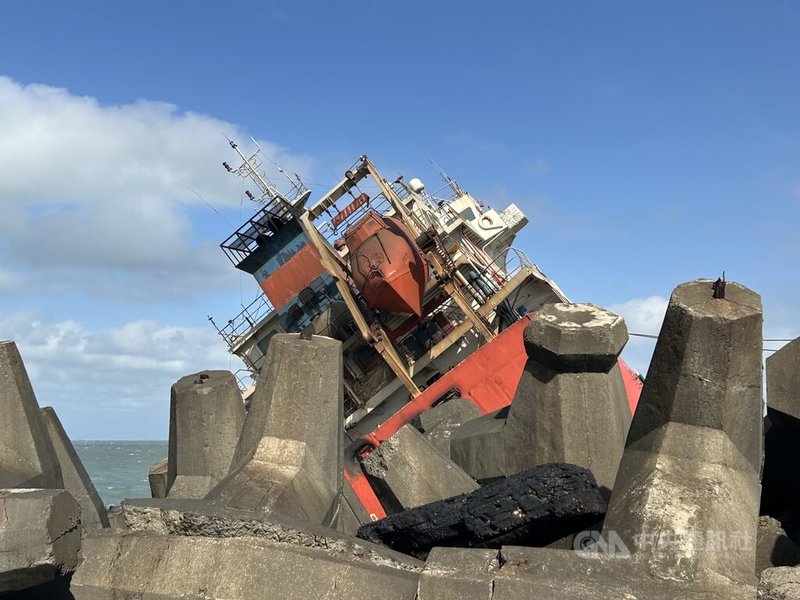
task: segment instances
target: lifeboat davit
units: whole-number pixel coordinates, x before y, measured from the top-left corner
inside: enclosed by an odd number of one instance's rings
[[[375,309],[404,313],[411,313],[421,317],[424,291],[428,277],[428,265],[421,251],[402,222],[394,217],[383,217],[372,210],[345,232],[345,242],[349,252],[352,277],[357,288],[368,304]]]

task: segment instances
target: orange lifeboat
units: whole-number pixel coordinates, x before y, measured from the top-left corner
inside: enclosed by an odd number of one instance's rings
[[[376,309],[422,316],[422,302],[428,275],[428,265],[421,251],[401,221],[392,217],[382,217],[372,210],[345,232],[345,242],[349,252],[352,277],[357,288],[370,306]]]

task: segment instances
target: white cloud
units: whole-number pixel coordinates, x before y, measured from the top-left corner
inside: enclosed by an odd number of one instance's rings
[[[155,286],[159,279],[173,283],[176,290],[202,289],[231,283],[223,279],[233,271],[216,245],[234,228],[225,224],[215,233],[199,235],[192,222],[192,209],[211,211],[191,189],[217,208],[240,206],[242,183],[225,172],[220,162],[237,163],[222,134],[243,141],[250,137],[236,125],[196,113],[184,112],[169,104],[145,101],[116,106],[103,105],[94,98],[72,95],[68,90],[42,85],[24,85],[0,76],[0,212],[0,264],[7,268],[0,276],[0,292],[9,287],[6,279],[16,277],[16,288],[28,289],[35,280],[24,273],[36,267],[35,282],[45,281],[58,289],[84,290],[86,274],[97,276],[97,269],[134,279],[126,283],[138,289]],[[264,154],[278,160],[287,170],[308,174],[312,165],[309,156],[293,154],[270,142],[260,141]]]
[[[657,336],[661,328],[668,301],[665,297],[657,296],[651,296],[646,298],[633,299],[623,303],[609,306],[609,310],[622,316],[625,320],[629,333]],[[622,356],[629,365],[641,373],[646,374],[655,345],[656,340],[651,338],[631,335],[628,343],[623,351]]]
[[[657,335],[661,327],[669,299],[655,295],[640,299],[633,299],[623,303],[611,305],[610,310],[622,316],[625,320],[629,331],[644,334]]]
[[[132,321],[117,327],[94,330],[75,320],[50,321],[42,314],[29,311],[0,314],[0,339],[12,339],[17,343],[40,405],[55,406],[72,438],[116,439],[167,438],[170,386],[182,376],[205,369],[239,370],[243,364],[226,352],[225,344],[211,327],[185,327],[165,326],[149,320]]]
[[[194,203],[199,201],[188,188],[194,188],[214,202],[239,205],[239,184],[231,181],[220,165],[223,160],[234,161],[223,135],[244,140],[249,139],[239,126],[196,113],[180,111],[176,106],[160,102],[140,101],[128,105],[104,106],[94,98],[73,95],[64,89],[41,85],[23,85],[0,76],[0,158],[4,166],[0,185],[3,195],[18,200],[54,202],[69,199],[82,203],[121,203],[147,198]],[[263,151],[291,170],[306,173],[310,166],[310,157],[290,154],[272,142],[260,141]]]

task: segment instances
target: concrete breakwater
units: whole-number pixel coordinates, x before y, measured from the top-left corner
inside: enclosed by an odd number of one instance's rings
[[[761,300],[743,285],[728,282],[722,295],[709,279],[680,284],[672,294],[637,410],[631,417],[616,359],[628,339],[622,318],[589,304],[549,304],[532,319],[523,336],[529,358],[510,408],[480,416],[469,402],[455,398],[433,408],[359,461],[389,516],[373,523],[342,475],[346,449],[343,433],[341,345],[328,337],[279,334],[274,337],[247,411],[230,372],[208,371],[182,377],[171,389],[169,456],[150,469],[151,498],[126,500],[108,515],[53,409],[39,407],[15,343],[0,341],[0,593],[12,598],[167,599],[347,598],[369,596],[404,599],[651,598],[800,599],[800,495],[800,338],[767,359],[767,417],[763,417]]]

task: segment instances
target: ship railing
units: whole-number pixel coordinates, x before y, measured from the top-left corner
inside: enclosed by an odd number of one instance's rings
[[[233,373],[234,377],[241,392],[244,393],[256,384],[257,373],[249,369],[243,368]]]
[[[453,189],[452,185],[446,182],[445,184],[428,195],[439,207],[443,204],[451,202],[459,198],[461,195]]]
[[[302,197],[311,195],[308,187],[300,180],[299,176],[295,175],[296,182],[291,182],[290,192],[286,196],[292,204],[298,203]]]
[[[278,208],[268,205],[259,210],[253,217],[249,219],[219,245],[225,254],[234,265],[238,265],[252,253],[267,238],[273,236],[276,226],[288,220],[290,216],[287,209],[283,207]]]
[[[431,211],[423,208],[414,210],[411,214],[415,222],[421,231],[425,231],[432,229],[438,231],[443,227],[436,215]]]
[[[231,349],[236,345],[240,338],[274,310],[273,306],[267,297],[262,292],[255,299],[242,309],[240,313],[228,321],[223,327],[219,327],[214,324],[219,334]]]
[[[435,315],[440,312],[447,320],[447,325],[443,328],[443,332],[447,334],[460,324],[466,320],[466,316],[462,310],[458,306],[454,301],[445,303],[431,314]]]
[[[440,232],[446,228],[452,220],[449,222],[445,222],[440,218],[441,214],[440,212],[428,209],[419,209],[411,212],[410,215],[412,220],[420,232],[421,231],[435,230],[436,232]]]
[[[436,190],[433,194],[429,194],[424,189],[414,194],[414,198],[423,202],[431,211],[435,212],[440,211],[443,207],[459,197],[460,195],[453,190],[449,185],[446,184]],[[413,194],[404,180],[399,179],[391,183],[392,189],[399,200],[404,201]],[[449,191],[446,196],[442,195],[443,190]]]
[[[512,247],[508,247],[505,251],[483,268],[479,273],[479,277],[481,282],[494,288],[494,291],[498,291],[512,279],[524,268],[529,268],[534,266],[522,250]]]
[[[382,193],[371,198],[360,206],[355,205],[356,199],[352,199],[350,203],[340,208],[335,205],[325,212],[332,217],[328,220],[318,222],[317,229],[332,246],[336,240],[342,238],[344,234],[350,226],[356,223],[362,218],[372,209],[383,216],[390,216],[395,213],[391,204]],[[339,220],[334,224],[334,218],[347,208],[351,204],[357,206],[354,210]],[[334,213],[334,208],[337,209]]]
[[[391,187],[398,199],[402,201],[410,195],[410,193],[404,182],[397,180],[391,184]]]
[[[428,206],[429,210],[420,210],[414,214],[420,214],[418,218],[428,222],[429,225],[441,233],[448,230],[453,223],[462,220],[457,212],[448,204],[432,205],[429,202]]]

